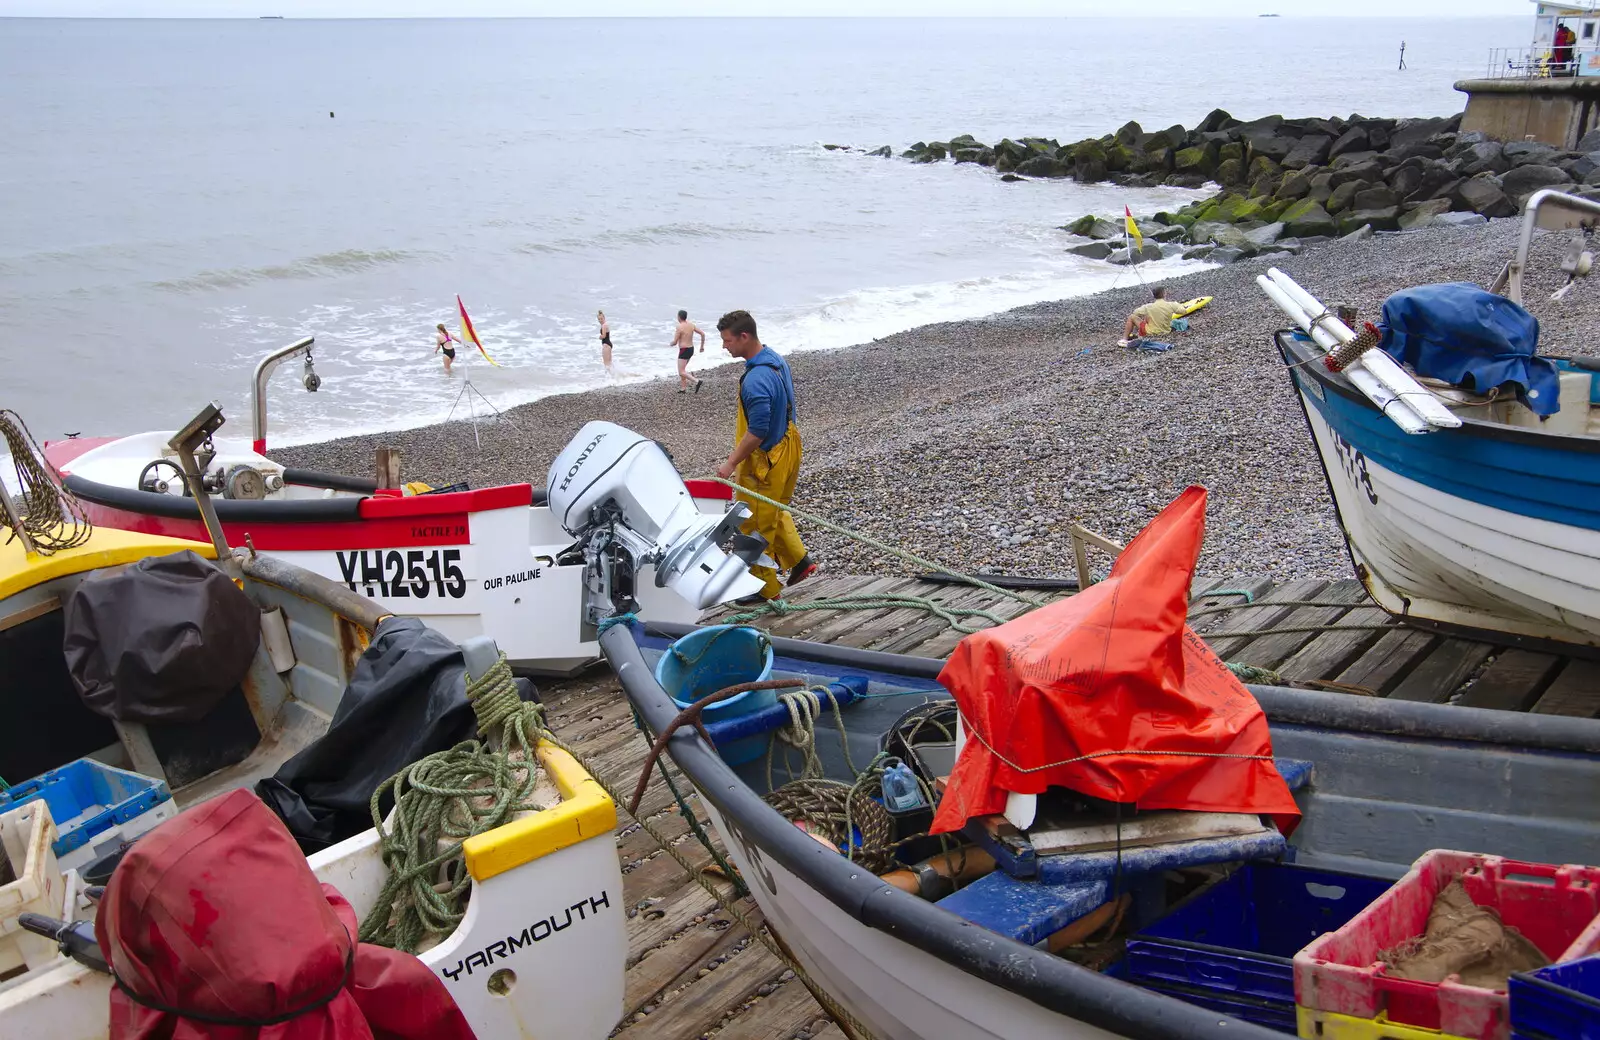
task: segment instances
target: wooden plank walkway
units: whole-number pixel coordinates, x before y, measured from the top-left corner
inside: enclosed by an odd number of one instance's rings
[[[1190,622],[1226,660],[1274,670],[1292,683],[1362,695],[1584,717],[1600,716],[1600,664],[1442,636],[1399,625],[1372,604],[1356,581],[1290,581],[1197,579]],[[846,1040],[804,986],[625,815],[617,832],[630,939],[625,1015],[614,1036],[633,1040]],[[614,786],[630,793],[649,747],[631,723],[631,714],[614,676],[599,668],[583,676],[541,688],[551,726]],[[962,636],[943,620],[916,608],[879,606],[864,610],[806,609],[756,623],[773,634],[920,656],[945,657]],[[799,587],[790,602],[796,608],[843,596],[904,595],[926,597],[945,606],[986,610],[1005,620],[1030,609],[1023,603],[981,590],[900,576],[830,576]],[[692,863],[711,861],[695,838],[657,771],[639,812]],[[747,898],[737,906],[759,926],[760,910]],[[1027,594],[1048,602],[1068,593],[1033,592]],[[708,622],[738,613],[727,609],[707,615]],[[692,794],[688,803],[704,821]]]

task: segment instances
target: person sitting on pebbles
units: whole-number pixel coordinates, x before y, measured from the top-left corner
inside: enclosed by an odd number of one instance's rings
[[[1183,307],[1166,299],[1165,287],[1157,286],[1152,288],[1153,301],[1136,309],[1127,319],[1123,339],[1119,341],[1119,346],[1130,346],[1160,350],[1171,349],[1165,344],[1160,344],[1160,337],[1170,335],[1174,328],[1174,320],[1178,319]]]

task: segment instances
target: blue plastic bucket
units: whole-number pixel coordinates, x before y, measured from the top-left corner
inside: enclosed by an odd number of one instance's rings
[[[655,670],[655,679],[680,708],[686,708],[702,698],[730,686],[770,679],[774,654],[768,637],[752,627],[723,625],[700,629],[674,642],[660,657]],[[706,708],[701,715],[706,723],[739,717],[777,704],[777,692],[773,690],[747,691]],[[717,748],[722,758],[732,766],[751,761],[765,753],[768,737],[764,735],[735,740]]]

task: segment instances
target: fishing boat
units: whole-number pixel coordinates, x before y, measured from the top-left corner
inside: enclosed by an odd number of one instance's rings
[[[1276,269],[1258,281],[1302,327],[1275,335],[1323,467],[1356,573],[1378,606],[1412,624],[1591,656],[1600,655],[1600,359],[1555,359],[1559,374],[1559,410],[1545,419],[1511,395],[1465,390],[1434,380],[1398,397],[1375,396],[1360,383],[1373,377],[1359,364],[1335,371],[1322,360],[1356,337],[1337,322],[1311,320],[1326,310]],[[1523,273],[1535,229],[1592,228],[1600,217],[1600,204],[1545,190],[1528,200],[1519,250],[1494,288],[1520,305]],[[1417,400],[1447,411],[1454,424],[1417,422],[1404,403]],[[1563,265],[1572,277],[1586,273],[1590,259],[1580,243]],[[1376,348],[1367,357],[1398,367]]]
[[[321,575],[400,614],[413,616],[455,641],[486,635],[497,642],[517,672],[566,675],[597,659],[598,647],[577,628],[582,567],[571,541],[544,503],[544,489],[523,483],[469,490],[462,485],[433,489],[417,484],[379,488],[378,480],[285,467],[267,457],[266,386],[276,366],[295,357],[306,358],[305,386],[321,385],[311,364],[314,340],[308,337],[264,357],[255,369],[252,440],[220,435],[202,448],[199,461],[228,541]],[[45,444],[44,455],[96,526],[192,540],[207,539],[200,513],[187,491],[166,431],[120,437],[76,437]],[[641,580],[641,609],[650,617],[690,622],[701,606],[657,590],[651,573]],[[727,509],[732,494],[720,484],[696,481],[687,491],[701,512],[717,517]]]
[[[1041,795],[1037,819],[1015,825],[1003,817],[978,818],[945,840],[998,868],[956,892],[939,892],[939,856],[886,874],[795,824],[769,802],[775,780],[759,746],[794,718],[786,704],[713,718],[713,701],[782,682],[815,695],[813,741],[824,779],[847,791],[860,785],[859,768],[898,739],[911,746],[903,723],[922,712],[961,718],[940,679],[947,662],[809,643],[736,627],[705,628],[637,620],[625,596],[608,600],[606,574],[632,543],[653,545],[654,501],[672,501],[670,464],[638,436],[596,423],[558,458],[552,473],[577,466],[569,488],[552,496],[585,546],[592,574],[586,610],[601,630],[600,645],[636,711],[695,791],[785,951],[849,1032],[889,1040],[924,1038],[1264,1038],[1295,1030],[1295,996],[1288,997],[1287,1026],[1243,992],[1248,969],[1236,960],[1209,979],[1202,964],[1194,980],[1240,991],[1221,996],[1185,985],[1138,985],[1051,952],[1053,941],[1093,914],[1131,901],[1126,920],[1133,929],[1170,911],[1171,882],[1196,870],[1213,878],[1264,862],[1326,873],[1323,889],[1342,894],[1347,884],[1386,887],[1434,849],[1501,851],[1538,864],[1592,863],[1600,858],[1600,813],[1587,793],[1600,778],[1600,721],[1524,715],[1261,686],[1248,687],[1270,728],[1272,762],[1303,818],[1289,836],[1253,814],[1182,813],[1141,819],[1142,837],[1134,838],[1134,816],[1058,817]],[[706,664],[716,649],[742,644],[755,650],[743,673]],[[1299,957],[1269,957],[1278,984],[1298,993]],[[713,677],[708,687],[667,689],[682,668],[705,668]],[[952,752],[948,730],[923,749],[947,773]],[[603,431],[607,448],[573,461]],[[734,684],[692,705],[686,702],[725,683]],[[1552,874],[1522,884],[1550,888]],[[844,846],[856,844],[846,816]],[[1199,944],[1200,954],[1229,953]]]
[[[0,698],[8,724],[0,728],[0,773],[19,786],[0,794],[0,1035],[94,1040],[108,1035],[107,1011],[114,984],[110,974],[63,954],[55,939],[28,931],[21,910],[62,926],[95,919],[95,903],[85,897],[86,863],[64,869],[58,857],[91,852],[116,856],[124,843],[182,811],[236,797],[321,739],[356,687],[437,682],[460,689],[466,675],[492,675],[500,656],[492,641],[480,638],[461,647],[338,582],[267,553],[228,549],[211,513],[204,541],[93,526],[69,496],[56,503],[39,467],[31,467],[26,500],[0,487]],[[554,792],[549,804],[468,839],[464,862],[471,879],[466,917],[418,959],[440,980],[480,1040],[520,1037],[537,1021],[539,1036],[583,1040],[606,1035],[621,1013],[626,938],[620,870],[612,843],[616,807],[576,762],[552,744],[539,743],[536,758]],[[308,865],[318,880],[333,884],[362,920],[377,906],[388,871],[380,834],[370,828],[312,855]],[[146,599],[149,611],[107,611],[105,588],[137,573],[170,591]],[[230,686],[197,718],[177,718],[162,697],[195,680]],[[86,662],[112,642],[139,658],[107,684],[84,683],[102,674]],[[198,476],[193,451],[222,418],[213,407],[179,437],[177,456]],[[90,805],[100,794],[79,779],[102,775],[124,802]],[[114,719],[89,708],[79,688],[118,700]],[[60,941],[94,953],[94,930],[86,923]],[[14,449],[25,439],[2,413],[0,423]],[[248,666],[236,683],[224,669],[241,660]],[[133,675],[155,690],[141,703]],[[204,490],[193,503],[207,516],[210,501]],[[69,819],[60,799],[85,811]]]

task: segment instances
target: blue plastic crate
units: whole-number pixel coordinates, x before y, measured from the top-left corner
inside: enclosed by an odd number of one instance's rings
[[[1280,864],[1248,863],[1226,878],[1191,895],[1166,916],[1132,936],[1127,944],[1129,980],[1141,985],[1180,986],[1226,1000],[1249,999],[1271,1001],[1294,1016],[1293,955],[1319,935],[1340,928],[1393,885],[1387,880]]]
[[[57,857],[63,857],[92,842],[95,837],[115,827],[130,822],[172,798],[165,782],[84,758],[0,792],[0,813],[43,798],[48,806],[59,836],[53,847]]]
[[[1509,1014],[1512,1036],[1521,1040],[1600,1040],[1600,956],[1593,956],[1554,965],[1529,973],[1512,976],[1509,983]]]
[[[1298,1035],[1296,1010],[1293,1004],[1286,1005],[1278,1001],[1258,1000],[1244,997],[1230,998],[1214,993],[1175,985],[1171,986],[1148,982],[1134,982],[1130,979],[1127,957],[1118,959],[1105,969],[1104,974],[1137,985],[1144,989],[1187,1002],[1206,1009],[1222,1013],[1291,1035]]]

